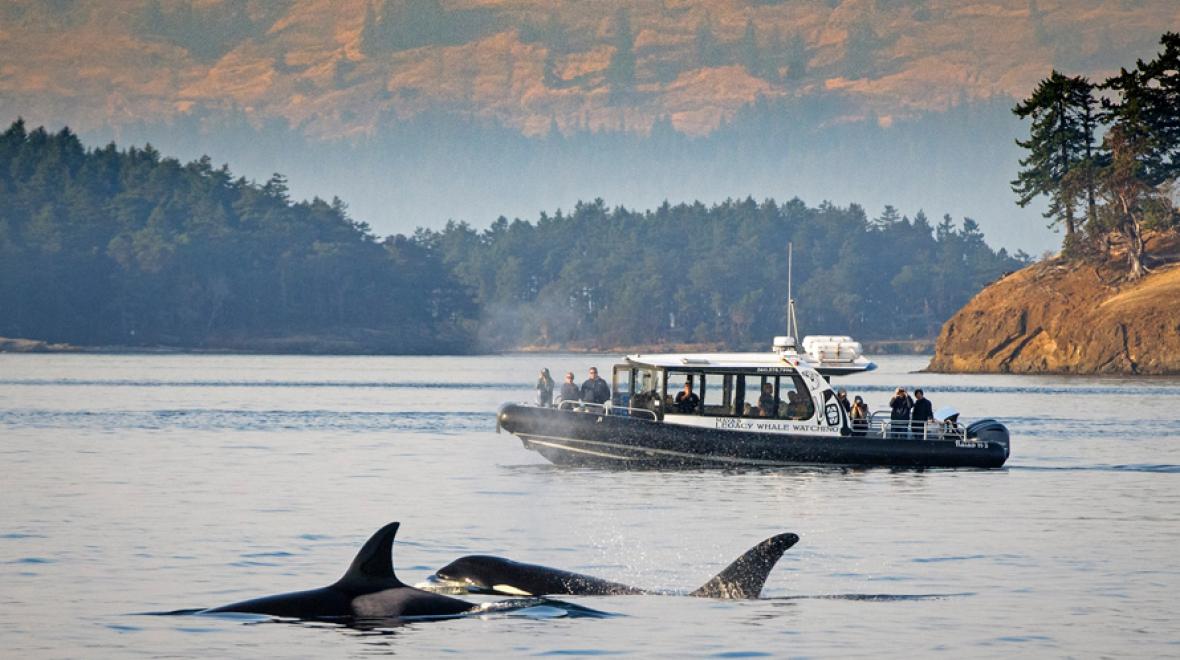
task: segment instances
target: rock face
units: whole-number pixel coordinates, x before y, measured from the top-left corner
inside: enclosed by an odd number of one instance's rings
[[[1180,263],[1158,266],[1153,273],[1136,282],[1118,281],[1114,268],[1051,260],[1030,266],[988,286],[943,325],[928,371],[941,372],[1117,374],[1180,374]]]

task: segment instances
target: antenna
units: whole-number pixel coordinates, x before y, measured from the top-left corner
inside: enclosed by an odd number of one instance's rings
[[[799,340],[798,328],[795,308],[795,301],[792,294],[793,262],[793,242],[788,242],[788,299],[786,319],[787,321],[787,334],[792,337],[797,343]]]

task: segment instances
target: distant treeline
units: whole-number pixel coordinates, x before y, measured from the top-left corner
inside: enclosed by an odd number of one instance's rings
[[[606,207],[601,200],[580,204],[569,214],[542,215],[536,223],[501,218],[481,233],[463,223],[450,223],[441,231],[420,230],[414,239],[442,258],[456,278],[472,288],[481,311],[481,336],[492,344],[595,342],[603,346],[657,342],[718,342],[733,347],[764,347],[785,328],[789,241],[794,245],[794,286],[804,334],[852,334],[865,338],[928,337],[986,283],[1029,262],[1027,255],[992,251],[971,218],[958,229],[947,216],[936,227],[920,212],[911,220],[890,207],[873,220],[859,207],[808,206],[796,198],[783,204],[745,199],[708,207],[699,203],[662,206],[646,213]]]
[[[788,242],[795,243],[795,288],[805,333],[851,333],[864,338],[927,337],[988,281],[1029,261],[1027,255],[992,251],[970,218],[957,227],[948,216],[935,226],[920,212],[911,220],[890,207],[871,220],[859,206],[744,200],[715,205],[683,204],[642,212],[608,208],[601,200],[577,205],[571,213],[542,214],[537,222],[498,220],[483,232],[462,223],[379,240],[364,223],[353,221],[340,200],[293,202],[280,175],[258,185],[202,159],[185,165],[148,147],[120,151],[113,145],[88,151],[67,128],[54,135],[16,122],[0,138],[0,334],[83,344],[417,352],[491,350],[535,343],[607,345],[685,341],[718,342],[735,348],[765,345],[784,328]]]
[[[398,352],[456,351],[466,349],[474,307],[438,259],[417,243],[400,237],[378,242],[364,224],[350,220],[341,201],[292,202],[281,175],[261,185],[234,178],[226,168],[215,169],[206,158],[186,165],[162,156],[150,146],[119,151],[113,144],[88,152],[68,129],[52,135],[39,128],[29,132],[19,120],[0,136],[0,335],[85,344],[266,347],[262,340],[310,336],[310,342],[273,347],[315,348],[315,342],[330,337],[332,347]]]

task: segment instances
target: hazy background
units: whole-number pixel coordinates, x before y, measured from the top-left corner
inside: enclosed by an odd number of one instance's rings
[[[86,142],[152,143],[164,153],[188,159],[207,154],[251,179],[284,172],[295,197],[339,196],[380,235],[442,225],[450,217],[485,226],[499,215],[530,217],[597,197],[630,207],[651,208],[661,203],[751,196],[862,204],[873,214],[889,203],[908,213],[976,218],[991,244],[1038,253],[1059,243],[1035,209],[1018,209],[1009,188],[1021,153],[1012,140],[1027,131],[1008,109],[1052,69],[1099,78],[1154,52],[1161,31],[1180,26],[1180,5],[1166,0],[941,2],[936,0],[649,2],[575,2],[439,0],[272,1],[158,0],[106,3],[60,0],[53,2],[8,2],[0,6],[0,123],[22,116],[32,125],[72,126]]]

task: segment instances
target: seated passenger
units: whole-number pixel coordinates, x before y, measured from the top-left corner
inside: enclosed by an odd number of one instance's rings
[[[700,397],[693,392],[692,381],[686,381],[684,385],[684,389],[676,395],[675,404],[677,412],[684,414],[691,414],[695,413],[700,403]]]
[[[809,417],[808,412],[807,400],[799,393],[792,391],[788,393],[788,418],[793,419],[805,419]]]
[[[777,401],[773,393],[773,383],[763,383],[762,390],[759,399],[760,416],[765,417],[774,417],[777,412]]]

